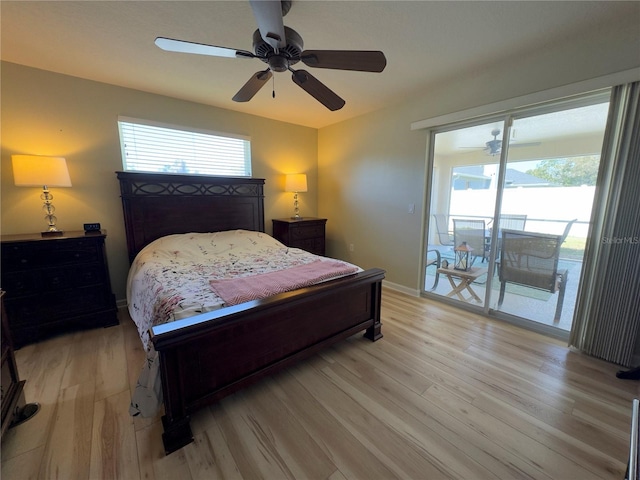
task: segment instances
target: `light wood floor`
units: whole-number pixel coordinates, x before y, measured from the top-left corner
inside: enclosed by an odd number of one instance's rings
[[[133,419],[127,414],[131,387],[136,378],[144,355],[131,320],[122,312],[120,326],[67,335],[21,349],[16,353],[20,374],[27,381],[26,400],[41,402],[42,410],[30,421],[9,431],[2,445],[2,476],[3,480],[38,478],[144,479],[254,478],[277,479],[490,479],[624,479],[632,398],[638,395],[638,382],[615,379],[616,366],[569,351],[563,343],[423,299],[385,290],[383,294],[383,339],[373,344],[357,335],[311,359],[229,397],[191,419],[196,442],[168,456],[163,455],[159,419]]]

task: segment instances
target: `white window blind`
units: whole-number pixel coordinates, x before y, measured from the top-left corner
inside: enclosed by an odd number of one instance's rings
[[[229,135],[203,130],[188,129],[184,127],[163,124],[123,117],[119,117],[118,122],[124,171],[161,172],[229,176],[251,176],[251,161],[250,140],[246,137]]]

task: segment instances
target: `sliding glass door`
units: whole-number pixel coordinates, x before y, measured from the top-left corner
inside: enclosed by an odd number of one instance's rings
[[[500,156],[495,153],[487,155],[485,151],[487,141],[500,143],[503,121],[491,122],[439,132],[434,135],[433,168],[431,187],[431,201],[427,251],[427,267],[425,273],[425,289],[437,295],[468,303],[477,307],[484,307],[487,276],[491,263],[490,235],[495,209]],[[455,263],[462,260],[468,268],[464,270]],[[456,247],[466,247],[466,251],[456,252]]]
[[[431,160],[432,172],[424,283],[424,295],[444,298],[486,313],[541,324],[566,331],[570,330],[589,228],[608,107],[608,92],[598,95],[508,114],[473,124],[449,126],[433,131]],[[462,258],[461,246],[471,247],[468,270],[456,269],[456,258]]]

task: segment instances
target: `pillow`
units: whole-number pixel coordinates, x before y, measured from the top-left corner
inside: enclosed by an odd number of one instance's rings
[[[173,258],[177,256],[181,258],[200,258],[204,255],[216,255],[233,250],[252,250],[266,248],[288,248],[266,233],[246,230],[232,230],[228,231],[205,233],[199,233],[173,234],[157,239],[142,249],[138,256],[139,258],[146,257],[151,254],[156,258],[162,257]]]

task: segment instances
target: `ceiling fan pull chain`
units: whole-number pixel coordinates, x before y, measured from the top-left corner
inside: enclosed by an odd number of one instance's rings
[[[272,98],[276,99],[275,98],[276,94],[275,93],[275,76],[273,76],[272,79]]]

